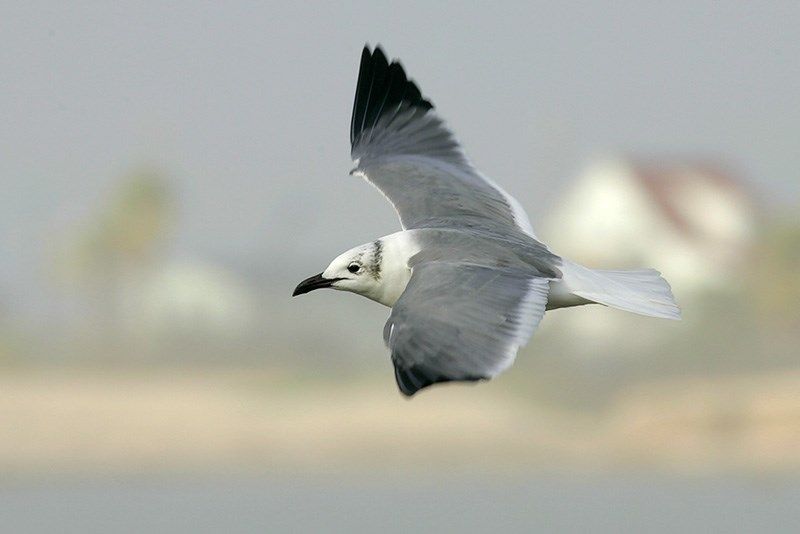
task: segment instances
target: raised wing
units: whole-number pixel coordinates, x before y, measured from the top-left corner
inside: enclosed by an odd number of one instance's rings
[[[398,386],[403,394],[411,396],[421,389],[439,382],[488,380],[513,364],[518,349],[527,342],[543,316],[549,289],[548,280],[519,270],[492,268],[469,264],[431,262],[416,265],[407,288],[395,305],[384,329],[384,339],[391,352]]]
[[[408,79],[401,65],[395,61],[389,63],[380,46],[373,51],[365,46],[362,56],[351,122],[351,154],[357,165],[352,173],[362,175],[385,195],[397,211],[404,229],[432,227],[482,227],[494,230],[515,228],[535,238],[528,217],[517,201],[491,180],[479,173],[469,162],[454,136],[434,111],[431,102],[423,97],[415,83]]]

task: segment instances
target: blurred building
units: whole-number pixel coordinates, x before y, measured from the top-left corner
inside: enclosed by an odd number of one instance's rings
[[[597,355],[651,354],[677,333],[687,334],[687,328],[704,320],[706,312],[704,295],[734,293],[741,288],[757,230],[755,202],[738,181],[722,168],[704,163],[680,161],[648,162],[620,158],[603,160],[590,164],[558,201],[544,226],[548,244],[558,253],[591,267],[617,269],[651,267],[663,272],[683,310],[684,322],[679,324],[666,321],[650,322],[645,329],[638,326],[639,321],[652,321],[631,314],[590,306],[560,314],[550,327],[561,334],[564,342],[572,345],[576,354]]]
[[[680,298],[685,299],[705,290],[725,290],[741,275],[740,267],[752,245],[756,228],[756,212],[753,199],[729,173],[716,166],[694,162],[668,161],[661,163],[639,162],[628,159],[607,159],[590,165],[560,199],[545,225],[549,244],[558,252],[595,268],[624,268],[653,267],[663,272]]]
[[[252,292],[245,281],[233,272],[220,266],[198,260],[168,261],[155,267],[142,278],[130,280],[125,289],[122,301],[125,326],[130,333],[152,340],[161,341],[177,340],[183,342],[190,340],[234,340],[247,336],[254,324],[255,304],[251,296]]]

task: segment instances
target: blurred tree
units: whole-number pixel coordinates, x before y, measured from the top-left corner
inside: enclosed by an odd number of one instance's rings
[[[120,317],[125,304],[125,295],[129,294],[137,279],[153,267],[174,223],[174,202],[167,180],[163,174],[152,168],[140,168],[124,176],[117,188],[103,205],[81,225],[78,231],[64,242],[54,266],[58,277],[63,283],[88,299],[94,316],[93,327],[99,327],[106,332],[108,338],[118,338]]]
[[[110,260],[127,265],[136,265],[151,261],[154,254],[163,243],[172,220],[172,203],[166,181],[161,174],[151,169],[144,169],[132,173],[125,178],[107,206],[100,212],[96,220],[90,227],[90,233],[86,236],[91,263],[102,265]]]
[[[800,328],[800,249],[800,223],[795,216],[776,219],[767,226],[761,236],[755,256],[755,267],[751,284],[751,291],[759,311],[758,315],[764,323],[762,326],[769,331]]]

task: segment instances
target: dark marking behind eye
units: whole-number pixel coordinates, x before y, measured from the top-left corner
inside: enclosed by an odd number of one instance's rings
[[[373,244],[373,250],[372,259],[371,263],[369,267],[370,274],[377,280],[379,280],[381,276],[381,267],[383,247],[381,240],[376,240]]]

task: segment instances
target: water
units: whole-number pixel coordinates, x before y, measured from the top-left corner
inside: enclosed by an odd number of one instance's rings
[[[546,476],[523,478],[466,476],[428,477],[394,476],[356,477],[325,476],[229,477],[186,479],[149,478],[70,480],[5,484],[0,489],[0,531],[17,533],[158,532],[180,533],[321,532],[695,532],[800,532],[800,480],[769,481],[740,478],[679,478],[648,476]]]

